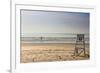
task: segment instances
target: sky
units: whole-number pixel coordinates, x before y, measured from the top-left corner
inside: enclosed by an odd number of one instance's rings
[[[56,11],[58,12],[54,11],[43,11],[27,10],[21,10],[21,33],[25,34],[28,33],[69,33],[73,34],[82,33],[86,34],[84,33],[89,33],[89,13],[85,13],[79,12],[81,13],[77,12],[67,12],[61,11],[63,12],[59,11],[61,12]]]

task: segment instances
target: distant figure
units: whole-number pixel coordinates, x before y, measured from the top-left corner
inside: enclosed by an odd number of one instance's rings
[[[41,36],[40,38],[42,42],[43,37]]]

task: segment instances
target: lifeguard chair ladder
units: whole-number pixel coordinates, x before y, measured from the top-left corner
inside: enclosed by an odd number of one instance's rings
[[[86,52],[85,52],[85,40],[84,40],[84,34],[77,34],[77,38],[76,38],[75,50],[74,50],[74,54],[75,56],[80,56],[82,54],[82,56],[86,56]],[[83,54],[82,54],[83,53]]]

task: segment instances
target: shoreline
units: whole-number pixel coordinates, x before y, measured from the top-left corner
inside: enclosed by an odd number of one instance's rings
[[[29,45],[40,44],[73,44],[74,45],[76,43],[65,43],[67,42],[62,43],[58,42],[60,43],[49,43],[43,42],[35,43],[37,42],[31,43],[22,43],[22,42],[19,44],[24,45]],[[87,45],[89,45],[89,43],[84,43]]]

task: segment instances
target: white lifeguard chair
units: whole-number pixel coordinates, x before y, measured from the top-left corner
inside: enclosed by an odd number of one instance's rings
[[[77,56],[81,56],[82,53],[82,56],[86,56],[85,47],[85,45],[84,34],[77,34],[77,36],[75,46],[74,55]]]

